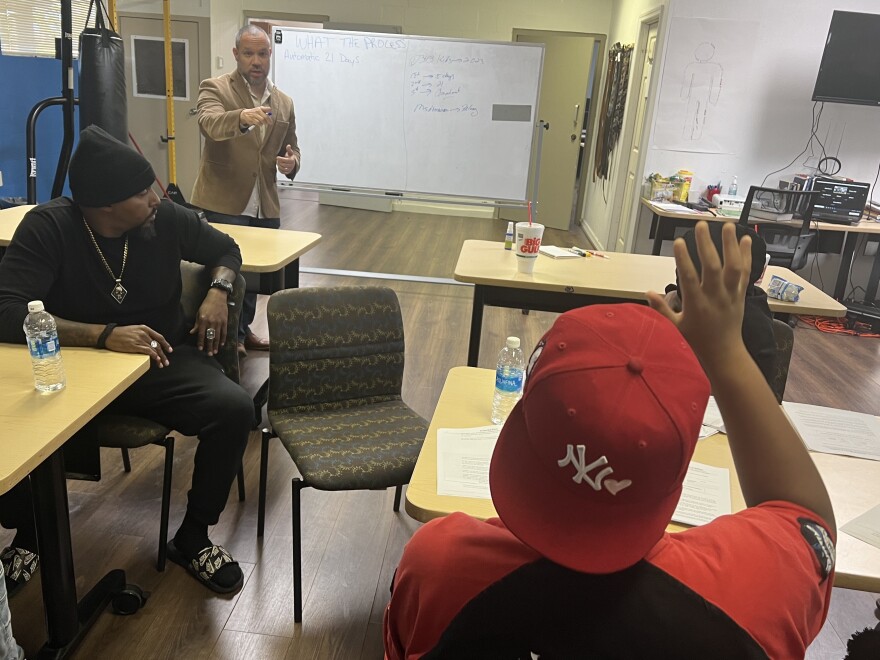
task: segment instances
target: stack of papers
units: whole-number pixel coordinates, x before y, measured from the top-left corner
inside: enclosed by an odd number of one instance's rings
[[[710,522],[719,516],[731,513],[730,481],[729,470],[699,463],[691,462],[684,480],[681,498],[672,516],[674,522],[691,525],[702,525]]]
[[[843,525],[840,529],[846,533],[880,549],[880,504],[851,521]]]
[[[437,491],[438,495],[491,499],[488,476],[491,457],[502,426],[497,426],[455,429],[441,428],[437,430]]]
[[[873,460],[880,460],[880,421],[872,415],[805,404],[784,402],[783,407],[808,449],[817,452],[844,455]]]
[[[714,397],[710,396],[708,402],[702,423],[701,430],[699,434],[700,439],[719,433],[726,433],[723,420]]]
[[[576,254],[567,248],[548,245],[541,245],[539,248],[539,253],[553,258],[576,258],[582,255]]]

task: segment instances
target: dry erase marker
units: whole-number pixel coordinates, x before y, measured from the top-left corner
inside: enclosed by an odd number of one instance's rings
[[[569,248],[569,251],[577,255],[582,257],[586,257],[590,255],[585,251],[573,246],[573,247]]]

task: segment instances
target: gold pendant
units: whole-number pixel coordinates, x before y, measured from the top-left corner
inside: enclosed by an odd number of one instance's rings
[[[122,303],[127,294],[127,291],[123,285],[121,284],[121,280],[116,280],[116,283],[111,292],[111,296],[120,304]]]

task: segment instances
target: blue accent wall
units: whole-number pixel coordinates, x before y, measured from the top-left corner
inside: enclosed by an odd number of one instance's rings
[[[60,61],[56,59],[0,55],[0,83],[5,91],[0,96],[0,115],[3,125],[0,135],[0,170],[3,176],[3,185],[0,189],[0,197],[27,197],[26,129],[28,114],[33,106],[43,99],[62,96],[62,78]],[[45,108],[36,122],[37,170],[37,202],[44,202],[50,199],[63,136],[63,115],[61,105]],[[73,127],[78,133],[79,121],[77,113]],[[70,194],[65,183],[64,194]],[[74,61],[74,68],[78,73],[78,65]]]

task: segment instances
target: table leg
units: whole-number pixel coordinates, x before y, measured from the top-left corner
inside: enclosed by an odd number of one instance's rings
[[[473,367],[478,366],[484,304],[484,291],[481,285],[475,284],[474,291],[471,323],[468,353],[468,358],[467,365]]]
[[[78,602],[74,572],[64,465],[62,451],[58,449],[31,473],[31,477],[36,528],[41,561],[41,578],[47,629],[47,642],[37,654],[38,660],[58,660],[72,654],[99,615],[126,584],[125,573],[118,569],[111,571],[101,580]]]
[[[299,288],[299,259],[296,259],[284,267],[284,288]]]
[[[67,493],[62,454],[60,448],[32,472],[31,476],[38,545],[40,549],[42,586],[48,632],[46,647],[63,648],[73,640],[78,630],[76,590],[69,521]]]
[[[866,289],[865,304],[872,305],[875,301],[878,289],[878,284],[880,284],[880,245],[878,245],[874,258]]]
[[[847,232],[836,281],[833,296],[838,301],[843,301],[845,294],[847,279],[851,268],[856,242],[858,237],[855,232]]]
[[[664,225],[663,219],[654,212],[652,221],[655,227],[654,240],[652,252],[653,255],[661,255],[662,244],[665,238]]]

